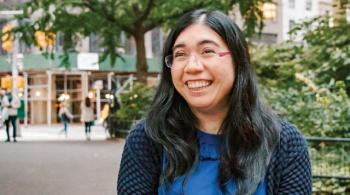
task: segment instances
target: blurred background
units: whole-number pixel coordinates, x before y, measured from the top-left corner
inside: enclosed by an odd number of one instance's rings
[[[159,75],[162,68],[162,46],[170,28],[179,17],[190,10],[201,8],[218,9],[228,14],[244,31],[250,46],[251,63],[255,66],[264,100],[280,115],[296,125],[307,138],[312,165],[314,194],[350,194],[350,7],[349,0],[239,0],[231,1],[179,0],[171,1],[149,0],[77,0],[73,1],[43,0],[0,0],[0,26],[1,30],[0,73],[2,94],[12,93],[19,97],[21,103],[17,114],[18,120],[17,124],[18,144],[0,143],[0,194],[115,194],[118,168],[125,137],[133,123],[142,118],[147,111],[159,79]],[[85,97],[89,97],[92,101],[95,119],[90,141],[86,139],[81,118],[82,113],[81,106]],[[72,114],[67,137],[58,134],[61,129],[59,110],[63,103]],[[0,138],[5,139],[6,135],[1,123]],[[40,160],[33,162],[33,157]]]

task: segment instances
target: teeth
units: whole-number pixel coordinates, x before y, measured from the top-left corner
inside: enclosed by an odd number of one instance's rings
[[[188,87],[191,88],[198,88],[205,87],[211,84],[210,83],[209,81],[188,81],[187,84]]]

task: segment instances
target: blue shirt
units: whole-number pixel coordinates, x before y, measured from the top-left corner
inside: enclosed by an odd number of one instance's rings
[[[196,167],[192,173],[188,176],[188,180],[185,186],[184,190],[186,195],[219,195],[224,193],[220,189],[218,181],[218,174],[219,160],[218,146],[220,139],[219,135],[208,134],[198,130],[197,135],[199,143],[200,159]],[[158,195],[177,195],[182,194],[182,183],[184,179],[184,175],[180,177],[176,178],[174,182],[167,188],[164,184],[160,184],[158,191]],[[259,185],[256,192],[253,194],[258,195],[266,195],[266,188],[265,183],[263,180]],[[234,183],[231,179],[226,188],[229,194],[235,194],[235,187]],[[163,158],[163,169],[167,161],[166,158]]]
[[[295,126],[285,121],[280,121],[281,128],[280,131],[280,139],[274,151],[267,170],[263,186],[265,186],[266,194],[299,194],[312,195],[311,167],[308,152],[307,144],[304,138]],[[158,194],[159,184],[159,179],[161,172],[163,153],[164,149],[162,145],[156,142],[147,135],[144,120],[134,126],[127,138],[124,146],[122,158],[118,175],[117,186],[117,194],[121,195],[146,194]]]

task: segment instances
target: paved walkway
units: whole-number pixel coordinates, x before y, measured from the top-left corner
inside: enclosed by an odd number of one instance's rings
[[[59,141],[59,140],[63,141],[82,140],[86,140],[84,127],[83,124],[69,124],[68,129],[68,133],[67,137],[62,133],[59,132],[64,128],[61,124],[54,124],[50,126],[46,125],[29,125],[26,127],[23,125],[20,126],[21,136],[16,139],[19,141],[55,141],[53,140]],[[91,140],[106,140],[107,137],[109,137],[101,125],[92,126]],[[0,141],[7,139],[6,134],[5,127],[0,128]],[[12,134],[12,127],[10,127],[10,134]],[[12,141],[12,135],[11,138]]]
[[[2,128],[0,132],[0,195],[68,195],[72,194],[77,195],[116,195],[116,183],[122,151],[125,143],[124,139],[106,140],[106,135],[104,129],[100,126],[94,126],[92,130],[91,141],[86,141],[84,129],[82,125],[76,124],[70,125],[67,139],[64,134],[58,135],[62,125],[54,125],[50,126],[44,125],[35,125],[21,128],[22,134],[17,143],[5,143],[6,133]]]

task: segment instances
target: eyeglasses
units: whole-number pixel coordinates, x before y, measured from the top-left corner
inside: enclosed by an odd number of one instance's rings
[[[191,57],[192,56],[186,53],[177,53],[175,54],[166,56],[165,59],[165,63],[168,68],[179,68],[183,67],[187,65]],[[208,51],[205,51],[195,56],[197,60],[201,61],[199,62],[212,63],[217,62],[219,58],[229,54],[231,53],[229,52],[216,52],[212,50]]]

